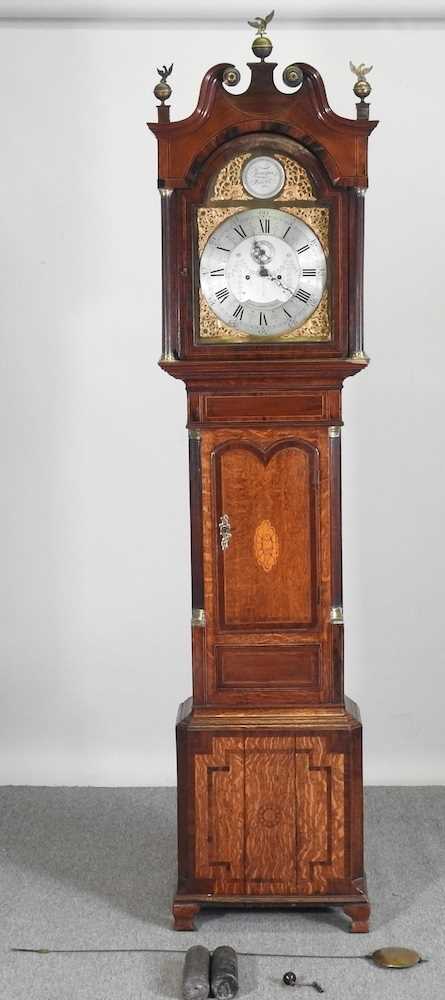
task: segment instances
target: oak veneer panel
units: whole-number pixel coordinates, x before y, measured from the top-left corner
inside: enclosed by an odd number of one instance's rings
[[[195,873],[197,878],[213,878],[218,891],[240,891],[239,881],[244,879],[244,742],[242,738],[218,737],[213,740],[213,752],[209,754],[195,754],[195,827],[196,831],[195,854]]]
[[[203,430],[201,434],[203,557],[203,569],[206,621],[205,638],[206,651],[204,660],[197,664],[196,691],[202,691],[204,700],[197,703],[219,706],[225,704],[298,705],[313,703],[333,703],[335,699],[332,672],[331,627],[329,623],[331,567],[329,438],[327,428],[308,427],[300,430],[257,429]],[[259,482],[256,504],[276,503],[279,514],[282,509],[284,526],[291,518],[293,533],[297,519],[293,513],[299,500],[291,498],[288,504],[278,481],[272,484],[272,497],[263,496],[264,468],[283,451],[286,456],[301,455],[300,464],[303,474],[307,473],[306,484],[299,482],[300,490],[305,486],[303,503],[309,513],[305,538],[311,542],[306,556],[311,562],[311,621],[261,621],[253,609],[251,624],[226,624],[224,609],[224,562],[229,566],[235,549],[236,510],[231,543],[223,554],[220,547],[218,521],[223,511],[218,483],[217,465],[226,452],[226,445],[241,455],[253,455],[255,475],[258,469]],[[287,690],[280,686],[245,687],[241,696],[236,688],[219,686],[218,648],[225,644],[232,646],[292,645],[303,649],[308,643],[319,646],[320,676],[315,687],[300,685]],[[278,536],[278,559],[271,567],[269,560],[274,551],[265,549],[266,569],[257,562],[255,554],[255,532],[260,522],[267,521],[278,531],[271,514],[267,517],[253,519],[255,498],[247,506],[244,488],[231,484],[230,489],[244,507],[250,538],[244,537],[241,546],[253,577],[263,589],[263,604],[274,589],[272,582],[280,581],[287,619],[289,615],[289,602],[295,604],[296,598],[291,592],[292,573],[297,571],[293,565],[289,576],[278,574],[277,565],[284,565]],[[233,575],[235,598],[238,586],[242,588],[243,600],[253,583]],[[301,544],[301,538],[292,539],[288,530],[284,542],[284,552]],[[205,670],[205,684],[199,685],[199,672]],[[308,600],[308,580],[303,593]],[[257,608],[256,593],[251,596]]]
[[[311,688],[317,691],[319,687],[320,661],[320,645],[308,643],[300,646],[227,646],[217,646],[215,650],[217,663],[217,686],[219,691],[229,688],[245,689],[250,688],[258,689],[271,687],[289,689],[296,688]]]
[[[307,625],[314,624],[316,613],[314,586],[317,580],[317,489],[316,476],[318,469],[316,450],[298,441],[279,442],[265,453],[248,442],[234,442],[222,447],[215,456],[215,475],[219,511],[229,516],[232,534],[230,544],[224,552],[220,550],[218,571],[220,624],[227,628],[252,627],[256,630],[273,627]]]
[[[345,751],[331,752],[332,738],[328,736],[247,735],[243,737],[213,737],[211,754],[195,754],[195,874],[197,879],[211,878],[215,893],[254,895],[322,895],[336,890],[338,886],[347,884],[351,874],[347,869],[345,858],[346,846],[345,828],[352,818],[345,811]]]
[[[245,875],[247,892],[258,894],[287,891],[295,882],[296,847],[295,834],[295,758],[294,739],[285,737],[253,738],[247,737],[245,743],[245,800],[246,856]]]
[[[327,753],[323,737],[296,737],[296,773],[297,827],[298,856],[297,860],[298,880],[297,891],[304,894],[329,892],[329,883],[334,879],[342,880],[345,874],[344,757],[344,753]]]

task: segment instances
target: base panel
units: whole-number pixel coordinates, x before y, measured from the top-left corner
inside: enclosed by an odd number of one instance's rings
[[[173,905],[175,929],[191,930],[199,908],[211,905],[237,907],[340,907],[351,920],[352,932],[367,933],[370,910],[363,870],[363,799],[361,749],[361,726],[358,713],[349,707],[327,717],[325,712],[287,716],[282,725],[249,719],[235,725],[232,718],[180,714],[177,727],[178,773],[178,832],[179,854],[178,889]]]

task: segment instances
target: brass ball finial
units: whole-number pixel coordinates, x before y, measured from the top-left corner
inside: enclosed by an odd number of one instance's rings
[[[289,65],[284,69],[282,77],[285,84],[292,88],[297,88],[303,83],[303,72],[298,64],[294,63]]]
[[[358,77],[353,89],[354,94],[359,98],[360,102],[357,106],[357,118],[369,118],[369,106],[366,102],[366,98],[370,95],[372,88],[366,77],[372,70],[373,66],[366,67],[364,61],[356,67],[350,60],[350,70]]]
[[[161,69],[157,67],[157,71],[159,74],[161,79],[156,85],[153,92],[156,99],[160,101],[162,106],[170,97],[172,92],[172,89],[166,81],[167,78],[171,73],[173,69],[173,65],[172,63],[168,69],[165,64]]]
[[[252,51],[256,57],[263,61],[269,56],[273,48],[272,43],[268,36],[265,34],[267,26],[274,16],[274,9],[269,14],[264,17],[256,17],[253,21],[248,21],[248,25],[256,29],[257,34],[252,44]]]
[[[241,74],[235,66],[229,66],[224,69],[223,76],[223,82],[226,86],[230,87],[234,87],[239,83],[241,78]]]

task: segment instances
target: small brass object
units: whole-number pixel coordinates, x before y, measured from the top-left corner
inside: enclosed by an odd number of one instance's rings
[[[220,518],[218,526],[219,528],[220,539],[220,543],[222,551],[224,551],[228,549],[232,536],[230,520],[228,515],[225,512]]]
[[[303,81],[303,72],[298,64],[294,63],[289,65],[284,69],[282,77],[285,84],[290,87],[295,88],[299,87]]]
[[[250,26],[256,29],[257,34],[252,44],[252,51],[256,57],[263,61],[269,56],[273,48],[272,43],[267,35],[265,34],[267,26],[274,16],[274,9],[269,14],[264,17],[257,17],[253,20],[247,22]]]
[[[334,438],[341,437],[341,425],[332,425],[328,427],[328,434],[329,438]]]
[[[205,627],[206,623],[206,619],[205,610],[200,608],[192,608],[191,626]]]
[[[343,618],[343,608],[340,606],[333,606],[330,610],[330,616],[329,620],[331,624],[336,625],[343,624],[344,619]]]
[[[425,961],[416,950],[400,947],[387,947],[377,950],[368,956],[377,966],[384,968],[393,968],[397,969],[408,968]]]
[[[173,68],[173,63],[168,68],[165,64],[161,69],[157,69],[161,79],[156,85],[153,92],[156,98],[160,101],[162,105],[170,98],[172,91],[171,87],[166,81],[167,77],[171,75]]]
[[[223,82],[226,86],[230,87],[234,87],[239,83],[241,78],[241,74],[235,66],[230,66],[225,69],[223,73]]]

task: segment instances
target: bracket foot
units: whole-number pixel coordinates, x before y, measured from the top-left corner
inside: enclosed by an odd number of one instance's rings
[[[174,923],[174,930],[179,931],[195,931],[194,920],[200,910],[200,905],[196,903],[182,902],[175,901],[173,904],[172,911]]]

